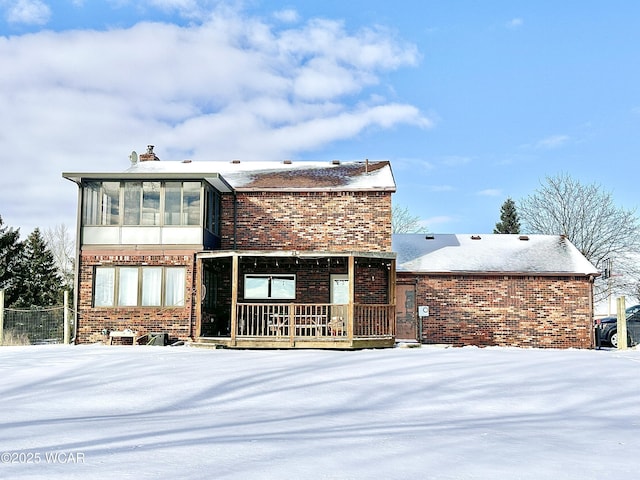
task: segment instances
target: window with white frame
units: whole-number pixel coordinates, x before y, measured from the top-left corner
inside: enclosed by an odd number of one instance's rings
[[[186,268],[182,267],[136,266],[119,266],[103,267],[95,267],[94,284],[94,294],[93,303],[95,307],[114,307],[118,306],[137,307],[181,307],[185,305]]]
[[[270,275],[268,274],[247,274],[244,278],[244,299],[295,299],[296,295],[296,280],[295,275],[291,274]]]

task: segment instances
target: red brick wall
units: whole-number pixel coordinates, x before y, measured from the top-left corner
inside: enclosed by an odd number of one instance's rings
[[[152,332],[167,332],[172,339],[188,340],[194,325],[195,293],[193,277],[195,260],[192,252],[171,253],[171,254],[154,253],[144,254],[115,254],[111,253],[93,254],[83,253],[80,260],[79,279],[80,296],[79,297],[77,343],[89,343],[108,340],[102,333],[102,329],[117,330],[132,329],[141,335]],[[138,266],[142,265],[157,266],[186,266],[186,306],[177,308],[135,307],[92,307],[93,291],[93,271],[96,265],[110,266]]]
[[[577,277],[464,276],[459,275],[425,276],[421,275],[417,277],[416,298],[417,304],[430,306],[430,316],[421,318],[422,336],[423,342],[431,344],[443,343],[457,345],[538,347],[561,348],[592,348],[592,323],[591,284],[587,278]],[[397,277],[405,279],[412,276],[400,272]]]
[[[287,250],[358,251],[391,251],[391,192],[243,192],[237,194],[237,225],[235,247],[240,250],[252,249]],[[233,196],[229,194],[223,196],[222,213],[222,249],[234,249],[234,219]]]
[[[244,274],[262,274],[287,273],[296,275],[296,303],[330,303],[330,279],[332,274],[339,274],[346,275],[348,272],[346,256],[338,259],[332,257],[330,266],[326,258],[317,261],[312,259],[301,259],[299,264],[286,264],[292,259],[279,259],[279,266],[275,267],[275,258],[260,259],[260,263],[255,268],[251,260],[240,262],[239,283],[239,301],[246,301],[250,303],[273,303],[273,300],[244,300]],[[360,263],[355,266],[356,285],[355,296],[355,303],[368,304],[379,304],[388,303],[388,284],[390,271],[386,261],[381,262],[377,259],[357,258]]]
[[[375,261],[370,262],[366,259],[358,259],[361,263],[356,265],[355,274],[355,303],[366,304],[381,304],[390,303],[388,294],[389,288],[390,268],[387,267],[386,262],[379,263]]]

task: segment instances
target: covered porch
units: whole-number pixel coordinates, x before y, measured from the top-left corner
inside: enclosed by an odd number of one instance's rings
[[[197,269],[201,280],[197,282],[196,343],[241,348],[336,348],[343,349],[385,347],[394,346],[395,335],[395,254],[383,252],[221,251],[201,253],[197,255]]]

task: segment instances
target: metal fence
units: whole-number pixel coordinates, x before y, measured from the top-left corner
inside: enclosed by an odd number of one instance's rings
[[[68,293],[65,291],[65,301],[63,305],[43,308],[17,309],[4,307],[4,291],[0,289],[0,345],[34,345],[64,343],[69,343],[71,334],[72,326],[70,321],[71,313],[68,307]]]

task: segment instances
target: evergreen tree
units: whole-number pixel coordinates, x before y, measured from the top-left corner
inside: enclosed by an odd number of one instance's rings
[[[0,289],[5,289],[5,305],[10,305],[14,302],[17,296],[17,286],[21,264],[22,253],[24,245],[20,240],[19,229],[15,230],[3,225],[2,217],[0,215]]]
[[[520,234],[520,223],[515,203],[511,198],[508,198],[503,204],[501,208],[500,222],[496,223],[493,233],[498,234]]]
[[[25,242],[20,271],[20,282],[16,301],[11,305],[18,308],[41,307],[57,305],[62,304],[62,280],[57,270],[54,257],[37,227],[29,236]]]

